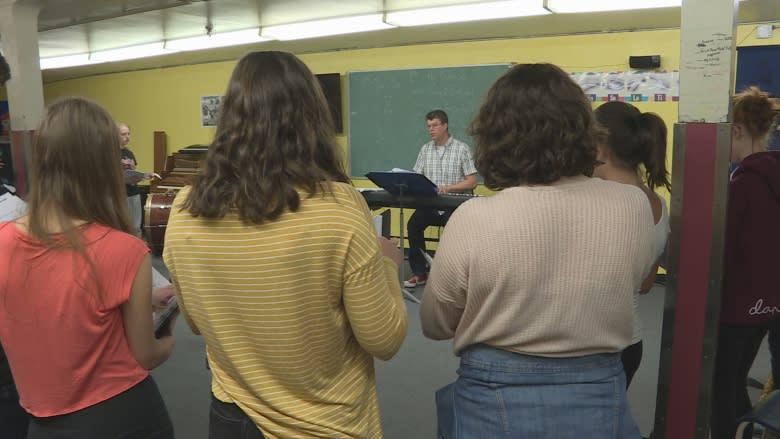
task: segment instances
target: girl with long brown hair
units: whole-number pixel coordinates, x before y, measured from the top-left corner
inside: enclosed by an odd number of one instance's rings
[[[177,298],[191,329],[205,337],[212,376],[212,395],[209,438],[218,439],[245,438],[318,437],[380,438],[382,434],[374,374],[374,356],[387,361],[400,347],[407,328],[407,312],[401,295],[397,269],[402,258],[394,242],[376,236],[368,208],[362,196],[349,184],[325,99],[314,75],[296,56],[282,52],[252,52],[239,61],[227,86],[214,140],[207,155],[204,171],[176,196],[165,236],[164,258],[179,292]]]
[[[28,216],[0,224],[0,341],[5,349],[20,396],[20,403],[32,416],[28,438],[85,438],[90,437],[173,438],[173,429],[168,413],[149,371],[165,361],[171,352],[175,339],[170,335],[156,339],[153,333],[151,263],[148,246],[132,235],[119,160],[119,139],[116,125],[108,113],[96,103],[80,98],[66,98],[49,105],[32,149]]]

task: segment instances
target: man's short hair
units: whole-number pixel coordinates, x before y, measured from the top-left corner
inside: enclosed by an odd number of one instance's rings
[[[448,124],[448,118],[447,113],[440,109],[436,109],[431,111],[426,114],[426,120],[430,120],[437,119],[442,123],[444,124]]]

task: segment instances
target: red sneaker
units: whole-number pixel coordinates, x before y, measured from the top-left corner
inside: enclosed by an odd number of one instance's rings
[[[404,287],[409,288],[413,288],[418,286],[425,285],[428,276],[426,275],[414,275],[408,280],[404,281]]]

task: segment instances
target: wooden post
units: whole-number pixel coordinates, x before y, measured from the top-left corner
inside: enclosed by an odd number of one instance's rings
[[[166,170],[167,144],[167,139],[166,132],[162,131],[155,131],[153,135],[153,143],[154,147],[153,154],[153,166],[154,172],[161,174]]]

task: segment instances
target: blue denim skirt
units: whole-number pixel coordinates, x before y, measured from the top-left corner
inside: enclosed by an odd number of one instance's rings
[[[500,438],[561,439],[641,439],[641,435],[628,407],[624,371],[619,353],[567,358],[545,358],[514,353],[482,345],[476,345],[462,351],[457,381],[437,391],[436,398],[438,421],[438,437],[444,439]]]

